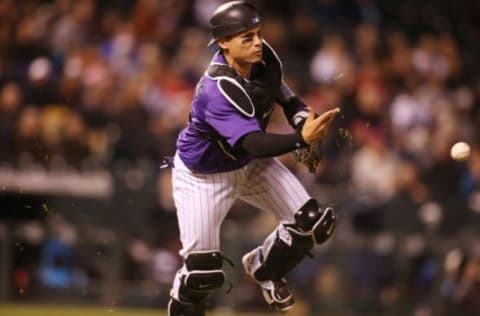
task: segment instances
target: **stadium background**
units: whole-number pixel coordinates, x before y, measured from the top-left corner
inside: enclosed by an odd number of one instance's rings
[[[107,312],[123,307],[158,309],[158,314],[165,307],[171,280],[180,263],[176,221],[171,195],[169,170],[158,170],[160,158],[173,153],[176,135],[186,122],[192,89],[215,50],[205,48],[209,38],[207,21],[220,0],[0,0],[0,304],[1,315],[15,315],[11,306],[50,303],[96,306]],[[263,17],[263,34],[283,59],[286,80],[317,112],[339,105],[343,112],[332,128],[325,145],[325,161],[318,173],[312,176],[289,155],[280,157],[320,201],[336,205],[342,217],[336,236],[288,276],[299,302],[294,315],[480,315],[480,153],[479,148],[480,116],[480,4],[476,1],[452,1],[322,0],[288,1],[254,1]],[[212,303],[221,316],[233,311],[267,312],[258,288],[243,275],[238,261],[242,253],[260,242],[275,227],[272,217],[240,203],[234,206],[222,229],[223,252],[238,264],[226,270],[234,286],[230,294],[220,291]],[[451,144],[462,139],[473,145],[473,153],[468,161],[457,162],[448,157]],[[272,131],[289,132],[278,110],[273,118]],[[41,315],[55,315],[48,308]]]

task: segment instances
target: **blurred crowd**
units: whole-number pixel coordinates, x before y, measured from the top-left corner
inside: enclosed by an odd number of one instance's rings
[[[480,264],[480,110],[480,43],[480,5],[472,1],[439,1],[331,0],[279,1],[254,0],[261,14],[264,37],[276,50],[284,64],[285,78],[304,101],[318,112],[337,106],[341,107],[341,115],[333,124],[325,144],[325,159],[317,174],[312,176],[289,155],[279,158],[307,184],[308,190],[322,202],[335,204],[342,216],[336,240],[291,275],[294,283],[310,305],[304,308],[341,315],[341,306],[346,300],[369,315],[395,315],[414,305],[415,315],[441,315],[436,307],[450,315],[473,315],[470,311],[479,310]],[[158,179],[154,189],[159,210],[141,240],[132,238],[124,250],[128,258],[131,278],[150,279],[156,276],[166,288],[178,262],[175,229],[167,236],[156,233],[173,210],[168,171],[159,171],[157,167],[163,156],[174,154],[177,133],[186,125],[193,89],[216,49],[205,47],[209,39],[208,18],[220,0],[0,0],[0,168],[19,170],[61,170],[80,173],[95,170],[108,170],[130,191],[143,192],[148,186],[147,178],[153,175]],[[232,209],[230,230],[250,221],[251,239],[237,241],[241,250],[261,241],[273,226],[272,218],[241,205]],[[467,161],[453,161],[448,152],[456,141],[469,142],[473,151]],[[276,110],[269,129],[276,132],[290,132],[281,112]],[[76,273],[76,284],[84,284],[86,276]],[[46,270],[41,273],[42,278],[55,275]],[[141,206],[118,202],[133,209]],[[254,299],[240,296],[238,301]],[[150,271],[139,275],[133,271]],[[447,305],[438,306],[439,299]]]

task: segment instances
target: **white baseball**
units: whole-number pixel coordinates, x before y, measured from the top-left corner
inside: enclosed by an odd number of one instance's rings
[[[456,142],[451,148],[450,152],[451,156],[454,160],[461,161],[468,159],[469,158],[471,149],[469,144],[465,142]]]

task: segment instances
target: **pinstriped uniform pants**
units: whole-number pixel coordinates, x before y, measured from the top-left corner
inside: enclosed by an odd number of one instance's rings
[[[176,207],[182,245],[180,253],[183,257],[193,251],[220,251],[220,228],[222,223],[236,199],[240,199],[262,210],[273,212],[278,222],[293,222],[295,212],[309,200],[310,196],[296,177],[282,164],[274,158],[255,159],[243,168],[227,172],[212,174],[195,173],[189,170],[176,154],[172,176],[173,196]]]

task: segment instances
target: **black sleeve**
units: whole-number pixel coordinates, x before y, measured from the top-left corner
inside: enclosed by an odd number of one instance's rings
[[[281,155],[299,148],[302,148],[307,146],[300,133],[288,134],[277,134],[258,132],[253,132],[244,136],[239,142],[239,146],[250,155],[256,158],[265,157],[272,157]]]
[[[298,97],[283,80],[280,87],[280,92],[279,96],[276,101],[282,106],[285,115],[290,125],[295,128],[297,127],[299,122],[307,117],[307,105]]]

